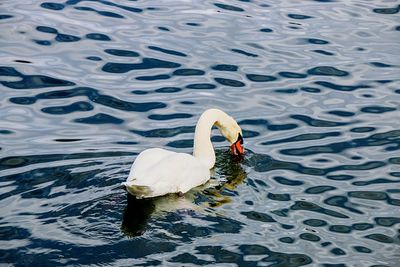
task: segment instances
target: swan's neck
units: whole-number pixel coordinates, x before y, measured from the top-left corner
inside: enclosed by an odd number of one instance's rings
[[[193,152],[194,157],[203,162],[209,169],[213,168],[216,159],[214,149],[210,138],[211,136],[211,131],[214,124],[220,128],[220,121],[225,119],[228,115],[220,110],[210,109],[203,113],[199,119],[196,126],[195,131],[194,145]]]

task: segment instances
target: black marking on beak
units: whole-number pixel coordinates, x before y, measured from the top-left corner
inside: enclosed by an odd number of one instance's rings
[[[238,142],[239,141],[242,146],[244,142],[243,139],[243,138],[240,132],[238,135],[238,138],[236,142]]]

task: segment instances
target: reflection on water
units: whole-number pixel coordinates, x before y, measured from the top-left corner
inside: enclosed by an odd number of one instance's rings
[[[137,199],[133,197],[128,194],[128,203],[123,216],[123,220],[121,228],[124,233],[128,236],[133,236],[131,237],[137,236],[143,234],[147,221],[150,217],[153,212],[154,212],[156,204],[154,200],[141,199]]]
[[[202,191],[204,195],[201,202],[206,203],[211,207],[217,207],[227,203],[231,203],[231,199],[237,195],[236,188],[245,180],[247,175],[241,164],[244,159],[233,157],[230,153],[221,151],[221,153],[217,152],[216,165],[217,167],[213,169],[213,177],[218,177],[213,179],[204,186],[208,187]]]
[[[43,0],[39,1],[3,1],[0,10],[0,208],[0,263],[11,263],[17,266],[104,265],[174,266],[179,265],[300,266],[400,266],[399,237],[400,126],[399,121],[400,94],[398,33],[400,29],[398,18],[400,7],[396,2],[294,1],[172,1]],[[136,201],[118,186],[124,181],[137,154],[149,147],[167,147],[173,150],[190,153],[196,121],[203,110],[216,106],[235,117],[243,129],[247,154],[242,161],[235,162],[226,151],[228,143],[214,130],[212,139],[217,149],[217,162],[211,181],[180,198],[174,195],[150,200]]]

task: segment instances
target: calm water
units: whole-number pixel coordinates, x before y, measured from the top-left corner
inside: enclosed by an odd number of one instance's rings
[[[70,0],[53,2],[4,0],[0,5],[0,262],[18,266],[110,265],[115,266],[188,266],[192,265],[233,266],[400,266],[400,36],[399,3],[395,1],[159,1]],[[172,196],[137,202],[118,186],[126,179],[131,164],[139,152],[149,147],[162,147],[190,153],[195,123],[202,111],[210,107],[219,107],[234,116],[243,128],[247,154],[242,162],[231,160],[227,145],[215,129],[213,140],[217,150],[217,162],[212,180],[205,186],[193,190],[182,198]]]

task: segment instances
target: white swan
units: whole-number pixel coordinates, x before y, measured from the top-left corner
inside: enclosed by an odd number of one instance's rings
[[[244,151],[243,145],[242,130],[234,119],[221,110],[215,109],[208,109],[200,116],[195,129],[195,135],[193,151],[193,155],[182,153],[178,153],[158,148],[147,149],[139,154],[132,166],[126,182],[122,183],[126,188],[129,193],[139,198],[147,198],[160,196],[171,193],[183,194],[193,188],[203,184],[209,180],[210,176],[210,169],[212,169],[215,163],[215,152],[210,138],[212,126],[216,125],[219,129],[221,133],[231,144],[231,150],[234,155],[242,155]]]

